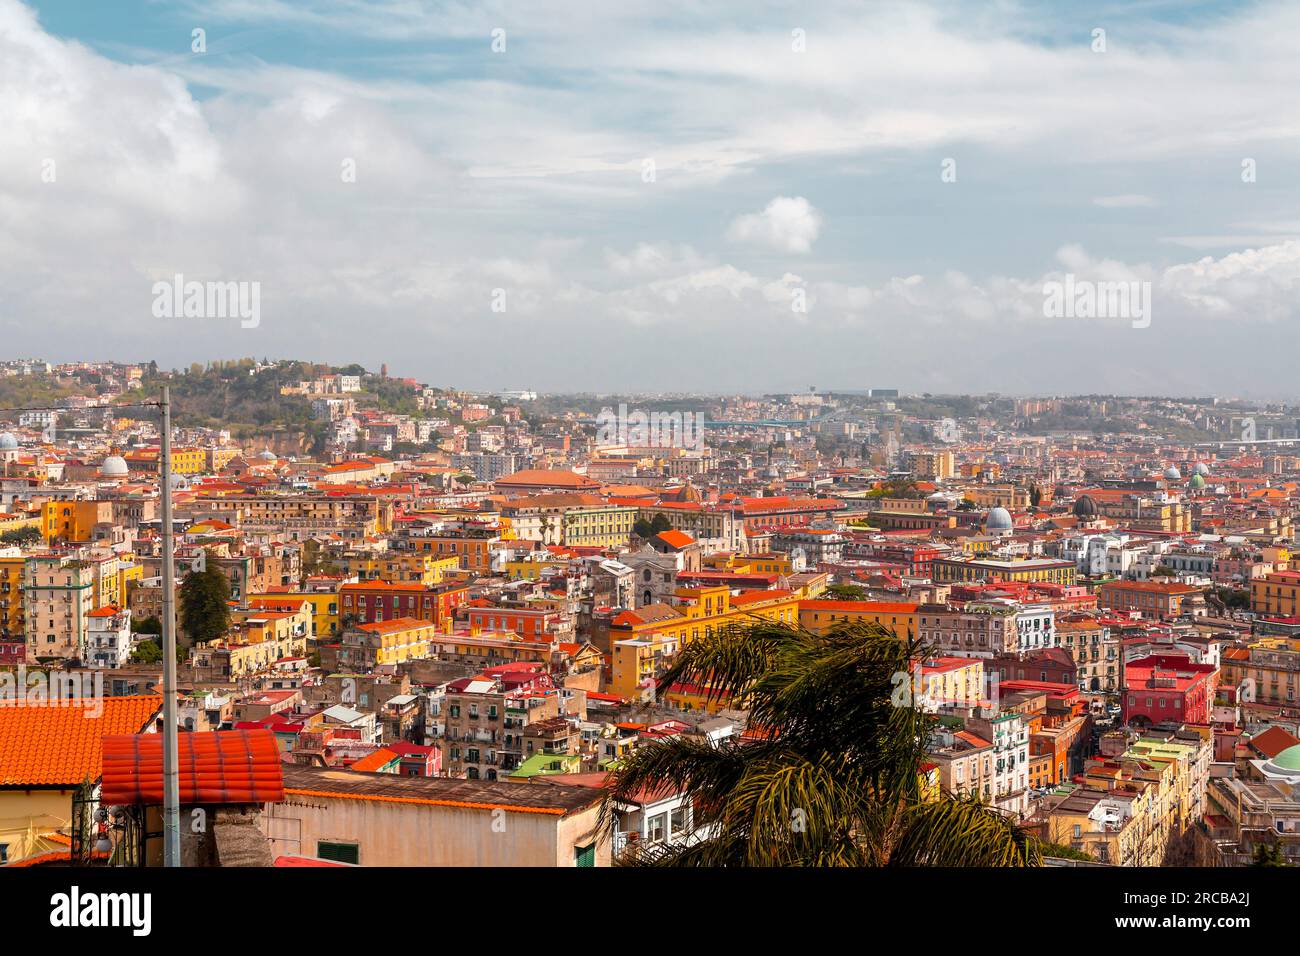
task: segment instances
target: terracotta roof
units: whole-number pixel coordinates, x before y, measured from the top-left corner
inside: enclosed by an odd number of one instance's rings
[[[676,530],[669,530],[657,534],[656,537],[670,547],[680,550],[694,543],[694,539],[689,535],[683,532]]]
[[[567,470],[552,470],[535,469],[524,470],[496,480],[495,484],[499,487],[523,486],[584,489],[599,489],[599,482]]]
[[[154,695],[49,702],[0,705],[0,786],[66,786],[99,779],[102,772],[103,739],[107,735],[140,732],[148,726],[161,708],[162,698]]]
[[[1273,726],[1251,738],[1247,743],[1253,749],[1267,758],[1271,759],[1283,751],[1295,745],[1300,743],[1298,739],[1281,727]]]
[[[178,736],[178,763],[181,804],[257,803],[281,801],[284,795],[281,758],[275,736],[270,730],[234,730],[197,733],[183,733]],[[134,734],[104,737],[104,763],[101,802],[106,804],[153,805],[162,803],[162,734]]]
[[[353,762],[350,766],[351,770],[362,772],[380,772],[382,768],[397,758],[399,754],[385,748],[380,748],[364,756]]]

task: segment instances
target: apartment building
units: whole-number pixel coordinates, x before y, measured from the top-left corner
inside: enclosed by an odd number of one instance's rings
[[[960,653],[972,656],[988,656],[1011,653],[1017,649],[1020,640],[1016,605],[1002,602],[970,602],[959,608],[936,604],[922,604],[917,611],[919,637],[925,645],[940,653]]]
[[[1168,620],[1188,614],[1205,614],[1205,606],[1201,589],[1188,585],[1170,583],[1127,581],[1113,581],[1100,586],[1097,591],[1098,603],[1100,607],[1121,611],[1139,611],[1145,616]]]
[[[67,555],[45,554],[29,556],[25,565],[23,582],[24,624],[28,660],[86,660],[89,615],[97,606],[95,599],[96,564]]]
[[[1058,646],[1070,653],[1076,663],[1078,683],[1081,691],[1118,693],[1121,683],[1121,645],[1118,636],[1112,633],[1111,628],[1096,618],[1076,618],[1057,620]]]

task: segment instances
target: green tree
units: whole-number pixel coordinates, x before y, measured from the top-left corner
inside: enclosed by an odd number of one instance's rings
[[[133,620],[131,626],[131,631],[138,634],[161,635],[162,631],[161,621],[155,615],[138,620]]]
[[[20,528],[7,530],[0,533],[0,543],[11,545],[28,546],[36,544],[42,540],[42,533],[37,527],[28,526]]]
[[[160,644],[151,639],[140,642],[133,651],[130,659],[132,663],[152,664],[161,662],[163,655]]]
[[[920,771],[933,719],[906,700],[912,666],[922,648],[871,622],[840,622],[821,635],[787,624],[764,621],[726,629],[690,643],[662,678],[660,687],[683,681],[704,685],[712,696],[748,710],[753,740],[715,745],[683,737],[654,740],[636,749],[615,769],[600,811],[604,825],[612,826],[616,809],[636,794],[667,789],[690,796],[698,826],[709,835],[694,845],[633,845],[631,864],[668,866],[1035,866],[1042,863],[1038,840],[998,810],[975,801],[927,793]]]
[[[1251,866],[1258,867],[1286,867],[1290,865],[1286,861],[1281,849],[1276,843],[1263,843],[1256,845]]]
[[[862,601],[867,599],[867,591],[859,585],[844,583],[837,583],[828,586],[825,590],[825,594],[832,600],[854,601]]]
[[[180,586],[180,630],[188,639],[191,645],[216,639],[224,635],[229,628],[230,618],[229,604],[230,592],[228,580],[216,567],[210,566],[203,571],[190,571]]]

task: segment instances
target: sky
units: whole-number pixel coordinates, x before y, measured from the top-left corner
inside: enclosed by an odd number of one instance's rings
[[[246,356],[363,364],[443,386],[484,389],[747,392],[895,387],[911,392],[1103,393],[1295,398],[1300,300],[1300,107],[1300,5],[1283,3],[790,3],[665,0],[466,2],[290,0],[0,0],[0,329],[8,358],[155,360],[167,367]],[[1072,288],[1119,281],[1150,292],[1142,315],[1047,314],[1048,288],[1068,280]],[[159,303],[159,287],[176,279],[256,290],[257,321]]]

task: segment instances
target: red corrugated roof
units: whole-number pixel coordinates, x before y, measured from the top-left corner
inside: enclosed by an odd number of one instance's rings
[[[180,804],[262,803],[283,800],[284,792],[280,755],[274,734],[268,730],[234,730],[180,734],[178,753]],[[137,734],[105,737],[103,742],[102,804],[153,805],[162,803],[162,734]]]

